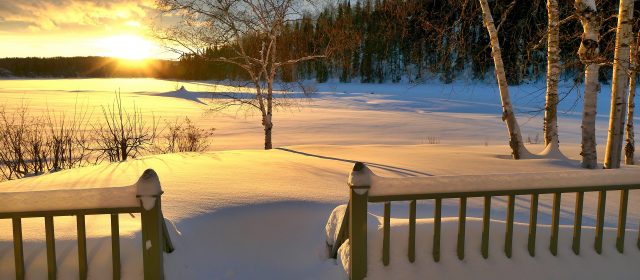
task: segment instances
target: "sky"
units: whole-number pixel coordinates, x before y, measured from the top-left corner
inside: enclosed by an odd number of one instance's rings
[[[150,36],[152,23],[158,19],[154,9],[154,0],[0,0],[0,57],[17,57],[94,56],[111,56],[134,59],[151,57],[160,58],[175,58],[175,54],[168,52],[158,45]]]

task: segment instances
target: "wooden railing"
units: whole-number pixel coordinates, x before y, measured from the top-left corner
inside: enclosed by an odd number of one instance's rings
[[[481,244],[480,250],[483,257],[488,258],[491,198],[495,196],[508,196],[504,247],[504,254],[511,259],[512,249],[515,199],[517,195],[530,196],[529,226],[527,247],[530,256],[535,256],[535,250],[539,194],[553,194],[551,233],[549,251],[557,256],[560,207],[562,193],[576,193],[572,244],[571,249],[577,256],[580,252],[580,245],[584,196],[585,192],[598,192],[598,199],[594,249],[598,254],[602,254],[606,198],[607,191],[620,191],[616,244],[617,251],[623,254],[629,194],[629,190],[640,189],[640,170],[604,170],[483,175],[475,176],[442,176],[394,179],[375,176],[363,163],[356,163],[351,174],[349,182],[350,192],[350,201],[330,252],[331,257],[336,258],[338,249],[346,239],[350,239],[350,279],[363,279],[367,274],[367,216],[369,202],[384,203],[382,261],[385,266],[389,264],[390,254],[390,213],[392,201],[409,201],[409,220],[408,259],[412,264],[415,260],[416,220],[416,200],[435,200],[434,206],[432,255],[435,262],[440,261],[442,199],[459,199],[457,246],[457,256],[461,261],[465,255],[465,231],[467,199],[474,197],[484,197]],[[640,250],[640,235],[637,245]]]
[[[110,215],[111,221],[111,239],[113,279],[120,279],[121,273],[119,227],[119,213],[141,213],[141,225],[144,279],[151,280],[164,279],[163,264],[163,251],[169,253],[174,250],[161,210],[161,197],[162,193],[157,175],[152,169],[148,169],[142,175],[136,184],[128,187],[75,190],[65,193],[44,191],[40,192],[22,193],[22,195],[39,196],[61,196],[77,195],[79,197],[89,197],[99,195],[101,191],[106,196],[115,196],[117,207],[77,208],[72,205],[67,206],[71,209],[58,209],[41,205],[37,211],[0,211],[0,219],[12,219],[15,268],[16,279],[23,280],[26,275],[23,248],[22,219],[42,217],[45,222],[46,247],[48,279],[57,279],[57,272],[54,225],[54,216],[76,216],[77,230],[79,279],[87,279],[88,271],[86,234],[85,219],[86,215],[98,215],[103,214]],[[11,210],[11,206],[6,207]]]

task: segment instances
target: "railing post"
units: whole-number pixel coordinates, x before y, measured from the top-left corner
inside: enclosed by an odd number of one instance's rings
[[[364,279],[367,274],[367,211],[368,196],[371,183],[370,178],[370,172],[366,166],[358,161],[355,165],[349,179],[350,195],[349,220],[349,236],[351,245],[350,250],[351,259],[350,266],[350,279]]]
[[[14,253],[14,260],[15,266],[16,280],[24,280],[25,276],[24,255],[23,242],[22,223],[21,218],[12,218],[13,235]]]
[[[142,234],[143,258],[143,263],[144,279],[149,280],[164,280],[163,251],[164,247],[163,230],[163,219],[161,209],[161,198],[162,192],[158,177],[151,168],[145,171],[136,184],[138,193],[142,206],[141,216]]]

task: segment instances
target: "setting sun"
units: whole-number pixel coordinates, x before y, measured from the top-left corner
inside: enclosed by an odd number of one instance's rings
[[[137,35],[125,34],[127,35],[120,35],[111,37],[104,39],[101,43],[106,52],[105,55],[108,56],[131,60],[142,60],[150,57],[154,48],[154,44],[142,37]]]

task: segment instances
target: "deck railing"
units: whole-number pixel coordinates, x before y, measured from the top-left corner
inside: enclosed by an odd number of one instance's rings
[[[530,203],[529,225],[527,246],[529,255],[533,257],[535,253],[538,207],[538,199],[540,194],[553,194],[551,233],[549,251],[557,256],[560,207],[562,193],[576,193],[572,244],[571,249],[577,256],[580,252],[580,245],[584,196],[585,192],[598,192],[594,248],[598,254],[602,254],[606,198],[607,191],[620,191],[616,244],[617,251],[623,254],[629,195],[629,190],[640,189],[640,172],[636,170],[604,170],[481,175],[477,176],[438,176],[422,178],[409,178],[395,179],[379,177],[374,174],[362,163],[356,163],[349,179],[350,200],[330,254],[335,259],[338,249],[346,239],[350,239],[350,279],[363,279],[367,274],[367,216],[369,202],[384,203],[382,261],[385,266],[389,264],[390,254],[390,217],[391,201],[409,201],[409,220],[408,259],[412,264],[415,260],[416,228],[416,201],[434,199],[433,240],[432,255],[435,262],[440,261],[442,199],[459,199],[457,246],[457,256],[461,261],[465,255],[465,231],[467,198],[484,197],[481,244],[480,250],[483,257],[488,258],[491,198],[495,196],[508,196],[504,248],[504,253],[509,259],[512,255],[512,249],[515,199],[517,195],[530,196]],[[637,245],[640,250],[640,235]]]
[[[71,190],[63,192],[57,191],[27,192],[17,194],[17,196],[30,196],[37,199],[37,196],[44,196],[55,201],[56,197],[73,196],[88,198],[99,197],[101,201],[112,200],[96,207],[83,207],[92,203],[78,203],[84,206],[80,208],[68,205],[69,209],[61,209],[55,207],[38,206],[36,210],[23,211],[16,205],[17,211],[12,210],[12,206],[7,206],[0,213],[0,219],[12,219],[15,268],[16,279],[23,280],[26,275],[23,249],[22,218],[44,218],[45,228],[48,279],[52,280],[57,278],[57,272],[54,223],[54,217],[61,216],[76,216],[78,256],[79,279],[87,279],[88,271],[85,217],[89,215],[110,215],[111,221],[111,238],[113,279],[120,279],[121,273],[119,227],[119,213],[141,213],[141,226],[144,279],[151,280],[164,279],[163,262],[163,251],[169,253],[174,250],[161,210],[161,198],[162,192],[157,175],[152,169],[148,169],[142,175],[136,184],[128,187]],[[5,193],[7,201],[16,196],[15,193]]]

